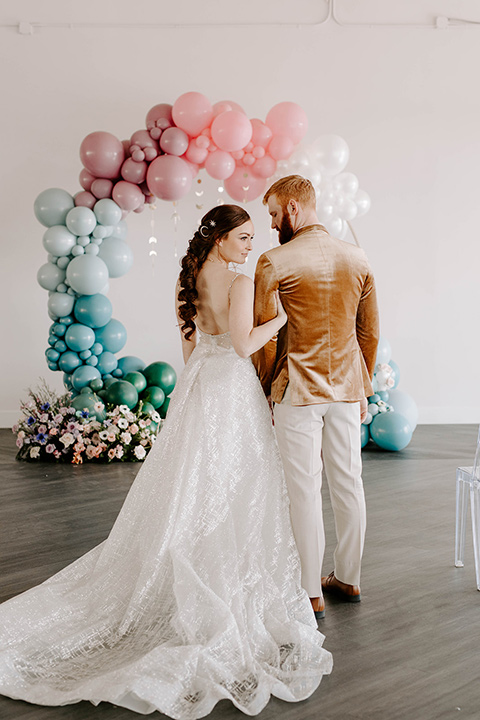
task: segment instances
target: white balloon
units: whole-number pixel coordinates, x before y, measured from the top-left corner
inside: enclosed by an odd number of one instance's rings
[[[352,199],[347,198],[342,209],[341,215],[344,220],[348,221],[353,219],[357,216],[358,210],[356,203]]]
[[[376,361],[375,365],[389,362],[391,358],[392,354],[391,348],[390,344],[388,340],[382,336],[380,337],[377,350]]]
[[[323,224],[333,217],[334,211],[334,207],[330,204],[325,204],[319,203],[317,207],[317,214],[319,219]]]
[[[343,228],[343,220],[337,216],[333,216],[325,222],[325,226],[329,234],[337,238],[342,234]]]
[[[357,205],[358,211],[357,216],[361,216],[367,213],[371,206],[371,201],[369,196],[364,190],[359,190],[355,196],[354,200]]]
[[[336,135],[324,135],[317,138],[313,145],[313,150],[315,159],[318,166],[323,175],[327,177],[332,177],[343,171],[349,160],[349,150],[348,145],[344,139]]]
[[[358,192],[359,186],[359,182],[357,177],[353,173],[347,172],[342,172],[335,178],[335,182],[342,191],[347,195],[354,196]]]
[[[341,220],[342,224],[342,228],[340,232],[337,234],[337,238],[341,240],[344,240],[348,232],[348,226],[345,220]]]

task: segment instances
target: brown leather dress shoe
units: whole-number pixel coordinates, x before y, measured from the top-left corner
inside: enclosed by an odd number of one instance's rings
[[[326,577],[322,577],[321,582],[323,591],[333,593],[343,600],[349,602],[360,602],[361,598],[360,587],[355,585],[350,585],[342,582],[337,579],[333,571]]]
[[[315,598],[310,598],[310,599],[315,616],[317,620],[325,618],[325,603],[323,597],[317,597]]]

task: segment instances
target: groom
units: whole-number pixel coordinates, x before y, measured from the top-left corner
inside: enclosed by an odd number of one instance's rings
[[[253,360],[266,395],[274,402],[275,427],[288,487],[292,525],[301,561],[302,585],[309,595],[317,618],[324,617],[323,590],[351,602],[360,601],[360,574],[366,524],[365,502],[361,472],[360,424],[367,412],[367,397],[373,393],[371,385],[379,336],[377,303],[373,276],[364,251],[348,243],[332,238],[317,219],[315,191],[310,182],[297,174],[277,180],[262,198],[271,216],[271,227],[277,230],[280,246],[265,252],[258,260],[255,277],[255,325],[262,324],[276,315],[275,291],[278,290],[289,320],[276,337],[254,355]],[[321,496],[322,466],[327,478],[334,516],[337,539],[333,572],[325,578],[321,576],[325,543]]]

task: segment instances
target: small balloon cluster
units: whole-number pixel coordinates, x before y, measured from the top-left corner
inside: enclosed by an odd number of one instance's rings
[[[348,222],[368,212],[371,203],[368,194],[359,188],[358,178],[352,172],[344,172],[348,162],[350,153],[348,145],[344,139],[336,135],[324,135],[319,137],[310,146],[299,146],[287,161],[280,163],[277,172],[278,176],[290,174],[299,174],[310,179],[315,188],[317,196],[317,214],[320,221],[331,235],[344,240],[348,231]]]
[[[89,134],[81,144],[80,155],[84,168],[79,175],[83,190],[75,196],[75,205],[92,208],[99,199],[112,198],[125,214],[131,211],[140,212],[156,197],[166,201],[177,201],[189,192],[193,179],[202,167],[214,179],[225,181],[225,189],[232,199],[241,202],[253,200],[264,192],[267,179],[275,173],[278,161],[288,158],[307,131],[307,117],[301,107],[292,102],[283,102],[276,105],[268,112],[265,123],[259,119],[250,120],[238,104],[231,101],[216,102],[213,106],[206,96],[198,92],[189,92],[180,96],[173,105],[161,103],[150,109],[146,117],[146,128],[135,131],[129,140],[120,141],[112,134],[100,131]]]
[[[380,447],[387,450],[396,451],[404,449],[410,442],[418,420],[418,410],[415,402],[412,397],[405,392],[397,389],[400,378],[400,371],[398,366],[391,358],[391,348],[389,342],[381,336],[378,348],[375,371],[372,384],[374,393],[368,400],[368,414],[361,427],[362,441],[362,448],[372,439]]]

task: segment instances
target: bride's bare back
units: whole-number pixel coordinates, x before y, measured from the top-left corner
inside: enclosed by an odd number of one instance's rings
[[[196,325],[204,332],[212,335],[225,333],[230,330],[229,320],[230,291],[237,274],[217,263],[211,261],[207,258],[197,277],[196,288],[199,295],[196,304],[197,310]]]

